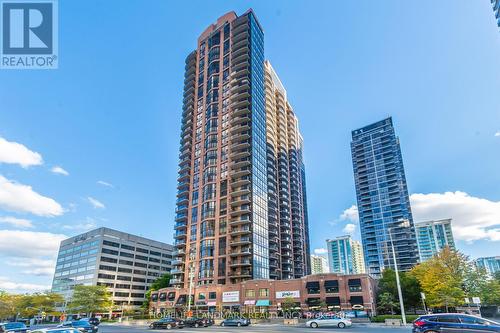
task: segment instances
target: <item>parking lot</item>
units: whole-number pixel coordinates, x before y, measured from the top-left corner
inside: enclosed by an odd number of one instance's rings
[[[270,333],[293,332],[340,332],[359,333],[363,332],[374,333],[381,333],[385,332],[398,333],[407,333],[411,332],[411,328],[397,328],[378,326],[355,325],[352,327],[344,329],[332,328],[320,328],[314,329],[301,326],[268,325],[252,325],[248,327],[227,327],[213,326],[205,328],[184,328],[178,331],[183,333],[194,332],[198,333],[239,332],[265,332]],[[135,326],[109,325],[103,324],[99,326],[99,333],[150,333],[153,331],[144,326]],[[153,332],[162,332],[167,330],[156,330]],[[179,329],[172,329],[173,333]]]

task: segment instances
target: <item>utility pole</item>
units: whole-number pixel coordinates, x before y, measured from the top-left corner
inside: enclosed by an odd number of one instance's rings
[[[402,317],[403,325],[406,326],[407,322],[406,323],[406,318],[403,299],[400,282],[398,269],[397,264],[395,251],[392,234],[392,228],[389,228],[389,233],[393,258],[396,277],[397,286],[400,305],[400,308]],[[401,224],[402,227],[404,223],[408,223],[406,221]]]
[[[191,302],[192,294],[193,282],[194,276],[193,267],[190,267],[189,272],[189,288],[188,303],[188,313],[190,313],[191,309]]]

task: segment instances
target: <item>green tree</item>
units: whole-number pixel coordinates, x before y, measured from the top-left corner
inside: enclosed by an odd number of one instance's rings
[[[415,276],[406,272],[400,272],[399,274],[404,303],[406,308],[412,308],[414,309],[420,306],[421,302],[420,297],[421,288],[419,282]],[[398,295],[395,270],[390,269],[386,269],[382,272],[382,276],[379,282],[378,291],[379,299],[381,294],[387,293],[391,294],[393,299],[397,299]]]
[[[30,317],[42,315],[43,313],[48,314],[57,314],[56,310],[56,306],[64,301],[63,297],[59,294],[55,293],[34,293],[20,296],[17,302],[18,311],[22,316],[26,317]]]
[[[381,313],[385,314],[389,313],[391,314],[395,314],[395,309],[399,307],[399,303],[394,300],[394,296],[390,293],[386,292],[379,295],[377,305],[378,303],[378,311]]]
[[[74,288],[72,297],[68,305],[68,309],[73,312],[83,312],[90,316],[94,313],[108,311],[112,306],[111,295],[105,286],[87,286],[79,285]]]
[[[7,319],[16,316],[18,310],[18,306],[19,296],[17,295],[13,295],[6,292],[0,290],[0,320],[3,319]]]
[[[287,297],[282,301],[281,306],[283,312],[290,312],[295,306],[295,300],[291,297]]]
[[[167,273],[163,275],[157,279],[152,283],[150,288],[145,294],[145,299],[141,307],[145,310],[149,309],[149,306],[151,294],[152,291],[160,290],[160,289],[168,287],[170,284],[171,275]]]

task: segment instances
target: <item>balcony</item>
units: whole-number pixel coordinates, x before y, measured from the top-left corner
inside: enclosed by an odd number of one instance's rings
[[[251,244],[251,238],[249,237],[240,237],[239,239],[233,240],[230,241],[230,245],[233,246],[239,246]]]
[[[176,229],[174,230],[179,230],[187,228],[187,221],[183,221],[181,222],[177,222],[174,227]]]
[[[174,259],[171,261],[171,265],[173,266],[177,266],[182,265],[184,264],[184,260],[182,259]]]
[[[251,250],[248,248],[244,249],[236,249],[231,251],[230,254],[231,257],[240,256],[245,256],[252,255]]]
[[[179,274],[183,274],[184,272],[185,271],[178,269],[174,268],[172,269],[171,270],[171,274],[174,275]]]
[[[245,185],[240,187],[234,188],[233,188],[231,193],[231,197],[234,197],[249,194],[251,190],[250,185]]]
[[[242,259],[244,260],[236,261],[231,261],[230,263],[230,267],[236,267],[251,266],[252,264],[251,260],[247,259]]]
[[[244,195],[235,198],[233,197],[231,204],[232,207],[244,204],[246,204],[250,203],[250,196],[248,195]]]
[[[248,166],[250,166],[251,162],[251,160],[248,156],[247,158],[243,158],[236,160],[231,163],[231,169],[235,169],[242,168]]]
[[[251,227],[240,227],[242,228],[237,228],[231,229],[230,234],[232,236],[241,235],[250,234],[252,232],[250,228]]]

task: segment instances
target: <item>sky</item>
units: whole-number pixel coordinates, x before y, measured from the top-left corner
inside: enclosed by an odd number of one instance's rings
[[[497,100],[500,83],[500,35],[489,0],[353,1],[170,1],[162,0],[124,1],[71,0],[59,2],[59,68],[55,70],[0,70],[0,265],[0,288],[14,293],[50,289],[59,241],[101,225],[166,242],[172,242],[181,115],[184,59],[195,48],[198,35],[220,16],[233,9],[239,15],[252,6],[265,32],[265,53],[280,77],[299,120],[304,139],[311,245],[316,253],[324,253],[325,239],[348,233],[359,239],[354,183],[349,144],[351,131],[391,115],[400,139],[415,221],[451,217],[458,248],[472,257],[500,255],[500,105]]]

